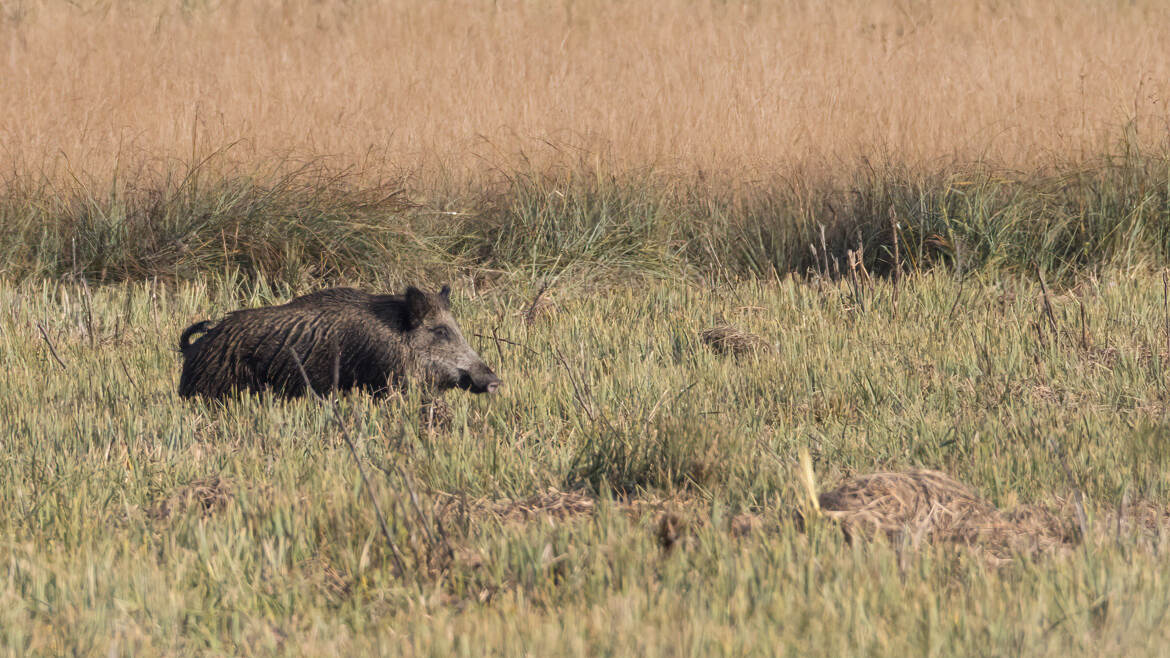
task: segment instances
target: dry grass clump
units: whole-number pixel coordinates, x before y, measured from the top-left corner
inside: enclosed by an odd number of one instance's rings
[[[701,337],[704,343],[717,354],[737,356],[770,351],[772,348],[771,344],[759,336],[739,329],[734,326],[725,324],[710,328],[701,333]]]
[[[834,489],[818,496],[822,514],[838,523],[849,539],[856,536],[872,537],[880,532],[893,540],[907,539],[915,547],[926,541],[960,544],[981,549],[994,561],[1010,560],[1013,555],[1047,552],[1079,542],[1080,533],[1069,513],[1062,514],[1041,506],[1023,506],[1004,513],[956,480],[941,472],[929,470],[914,470],[905,472],[876,473],[848,478]]]
[[[196,480],[178,489],[169,496],[147,509],[147,516],[155,520],[167,520],[174,516],[181,516],[189,509],[197,506],[205,517],[224,509],[234,496],[234,486],[231,481],[217,476]]]
[[[831,491],[820,494],[819,501],[822,512],[828,517],[839,522],[846,534],[851,537],[859,534],[870,535],[880,531],[892,536],[908,531],[916,538],[939,533],[947,533],[975,522],[982,522],[995,512],[995,508],[978,497],[962,484],[940,472],[927,470],[905,472],[877,473],[848,478]]]

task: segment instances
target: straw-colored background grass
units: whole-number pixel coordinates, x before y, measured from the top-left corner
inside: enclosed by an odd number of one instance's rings
[[[94,175],[109,174],[116,159],[183,157],[243,140],[234,152],[243,160],[281,155],[335,155],[347,163],[361,162],[464,177],[520,162],[655,166],[691,173],[853,167],[860,156],[913,164],[981,160],[1019,167],[1104,153],[1127,130],[1144,144],[1162,144],[1170,116],[1170,8],[1159,2],[918,2],[906,0],[759,3],[674,0],[626,3],[592,0],[530,3],[513,1],[371,2],[33,2],[5,2],[0,27],[0,165],[60,173],[62,167]]]

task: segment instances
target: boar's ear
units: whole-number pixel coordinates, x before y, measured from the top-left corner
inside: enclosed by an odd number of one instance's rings
[[[449,285],[443,285],[439,293],[439,297],[443,304],[447,309],[450,309],[450,297],[451,289]]]
[[[412,329],[420,325],[431,310],[431,302],[425,293],[412,285],[406,289],[405,296],[405,323],[408,328]]]

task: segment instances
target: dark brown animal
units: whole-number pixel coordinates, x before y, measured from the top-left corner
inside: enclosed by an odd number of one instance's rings
[[[317,394],[338,390],[362,389],[378,396],[414,381],[436,390],[459,388],[476,393],[495,392],[501,381],[466,342],[451,312],[447,285],[436,295],[409,286],[403,295],[377,295],[350,288],[333,288],[298,297],[283,305],[235,311],[216,324],[206,321],[193,324],[182,333],[179,344],[184,360],[178,393],[183,397],[199,396],[214,399],[237,393],[269,391],[284,398],[304,395],[306,377]],[[195,334],[203,334],[192,343]]]

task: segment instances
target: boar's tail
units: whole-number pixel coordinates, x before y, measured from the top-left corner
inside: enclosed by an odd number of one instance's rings
[[[179,342],[179,350],[185,352],[191,346],[190,339],[194,334],[205,333],[212,324],[208,321],[202,321],[191,325],[182,332]]]

